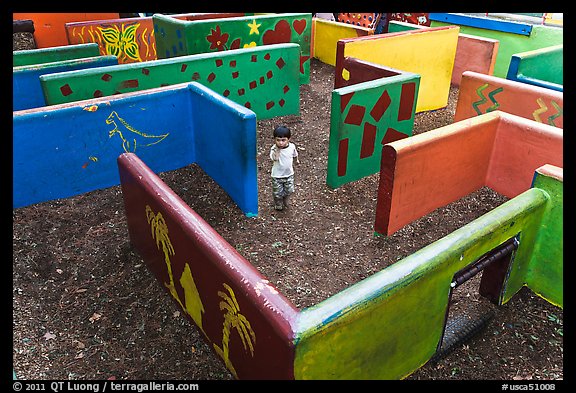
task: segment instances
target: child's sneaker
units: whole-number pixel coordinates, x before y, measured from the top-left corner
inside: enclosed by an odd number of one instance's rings
[[[283,203],[283,199],[281,198],[275,198],[274,202],[275,202],[274,208],[276,209],[274,210],[283,210],[284,206]]]

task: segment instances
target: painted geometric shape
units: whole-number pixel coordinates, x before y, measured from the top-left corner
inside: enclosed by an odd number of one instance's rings
[[[338,176],[343,176],[346,174],[349,143],[348,137],[339,141],[338,151],[338,155],[337,172]]]
[[[408,120],[412,119],[413,113],[413,108],[415,97],[416,83],[406,83],[402,85],[400,103],[398,114],[398,121]]]
[[[385,90],[380,97],[371,109],[370,114],[376,121],[377,123],[381,118],[388,108],[391,102],[391,99],[387,90]]]
[[[345,124],[358,125],[360,125],[364,117],[364,116],[366,109],[365,107],[357,105],[355,105],[355,104],[351,106],[349,111],[344,121]]]
[[[381,142],[383,144],[382,145],[402,139],[406,138],[409,136],[396,130],[392,128],[388,128]]]
[[[372,156],[374,152],[377,127],[370,123],[366,122],[364,126],[364,131],[362,137],[360,156],[361,159]]]

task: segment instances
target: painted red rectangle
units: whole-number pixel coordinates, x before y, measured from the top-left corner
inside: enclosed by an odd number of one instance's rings
[[[346,139],[344,139],[340,140],[338,150],[338,159],[337,172],[338,176],[344,176],[346,173],[347,167],[348,149],[349,141],[347,137]]]

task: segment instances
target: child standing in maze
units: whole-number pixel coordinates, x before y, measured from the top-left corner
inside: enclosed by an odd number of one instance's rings
[[[291,135],[291,131],[286,125],[279,125],[273,130],[274,143],[270,151],[270,158],[273,162],[271,173],[272,181],[272,189],[274,200],[274,208],[277,210],[282,210],[289,207],[289,197],[295,192],[294,183],[294,178],[293,159],[296,158],[296,163],[300,163],[297,149],[294,143],[290,142]]]

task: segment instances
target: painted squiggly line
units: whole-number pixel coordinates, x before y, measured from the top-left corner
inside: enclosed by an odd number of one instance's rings
[[[487,102],[487,100],[483,94],[482,95],[482,91],[486,89],[488,86],[488,84],[484,84],[479,87],[476,91],[476,92],[481,98],[481,100],[472,103],[472,105],[477,114],[480,115],[482,114],[481,110],[478,109],[478,106]]]
[[[499,108],[501,106],[500,105],[493,97],[497,94],[503,91],[503,87],[499,87],[501,88],[498,88],[489,93],[488,96],[493,105],[488,108],[487,107],[486,113],[490,112]]]
[[[541,98],[537,98],[536,100],[537,104],[541,107],[538,109],[534,110],[533,115],[534,119],[538,122],[543,123],[542,119],[540,118],[540,114],[545,113],[548,109],[543,99]]]
[[[555,101],[551,101],[551,105],[556,109],[557,113],[548,117],[548,124],[554,126],[556,126],[555,122],[554,124],[555,119],[563,115],[563,110]]]

